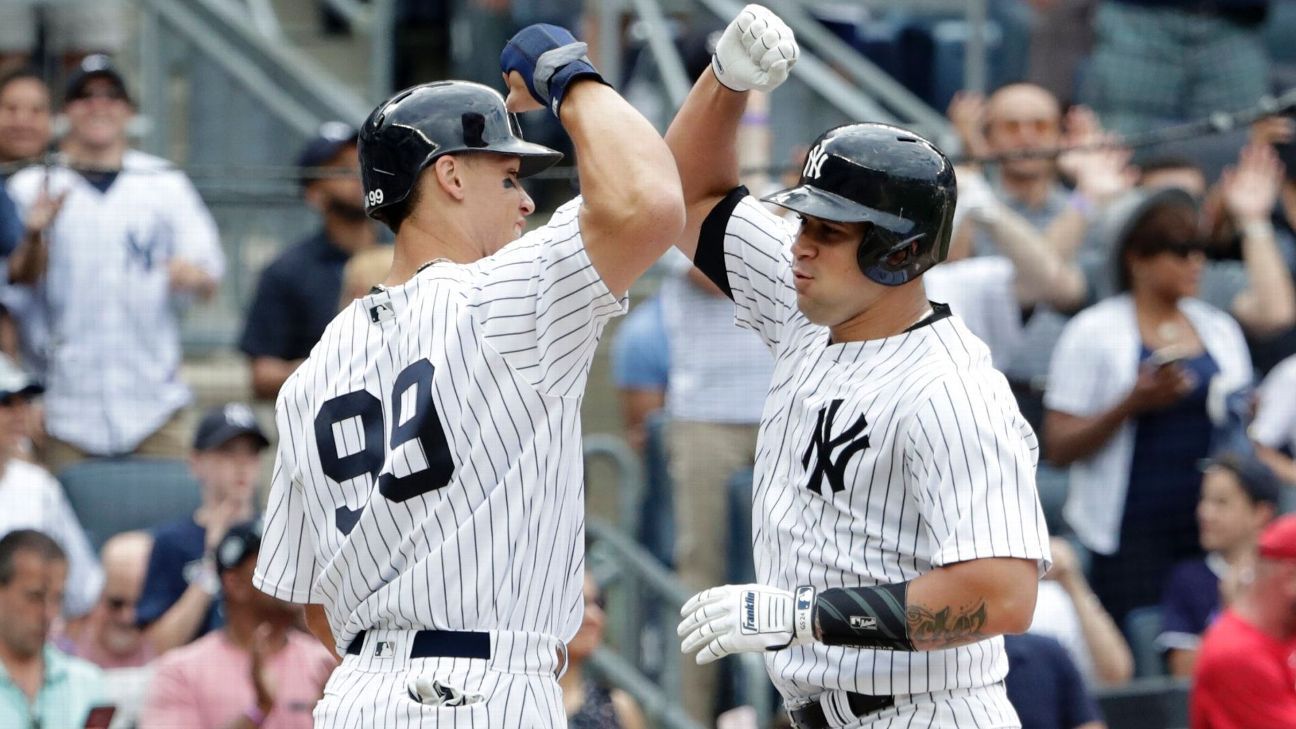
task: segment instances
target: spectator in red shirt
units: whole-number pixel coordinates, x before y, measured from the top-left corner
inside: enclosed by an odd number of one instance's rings
[[[1261,535],[1253,580],[1242,589],[1235,602],[1206,633],[1198,658],[1190,704],[1191,729],[1290,729],[1296,726],[1296,514],[1276,519]]]

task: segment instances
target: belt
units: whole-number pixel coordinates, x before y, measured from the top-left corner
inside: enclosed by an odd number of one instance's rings
[[[409,657],[414,658],[440,657],[489,659],[491,654],[491,645],[490,634],[484,632],[429,630],[416,631],[412,642]],[[347,648],[346,654],[360,656],[367,631],[360,631]]]
[[[801,708],[788,710],[788,714],[795,729],[831,729],[831,727],[847,724],[853,720],[895,706],[895,697],[891,695],[881,696],[874,696],[845,691],[846,700],[853,717],[841,717],[846,721],[829,722],[822,700],[816,699]]]

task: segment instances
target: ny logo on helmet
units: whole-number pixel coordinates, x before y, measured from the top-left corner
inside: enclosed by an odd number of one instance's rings
[[[808,154],[802,177],[816,179],[821,175],[822,167],[828,156],[827,152],[823,148],[823,144],[815,146]]]

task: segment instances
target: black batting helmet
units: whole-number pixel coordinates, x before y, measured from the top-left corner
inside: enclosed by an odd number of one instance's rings
[[[808,216],[840,222],[868,222],[872,224],[856,254],[861,271],[871,280],[889,287],[906,283],[947,257],[956,200],[955,174],[948,158],[930,142],[906,130],[884,124],[864,123],[839,126],[823,134],[811,147],[798,186],[766,197],[767,201]]]
[[[365,211],[369,216],[386,222],[384,209],[403,201],[408,197],[425,167],[442,155],[466,152],[490,152],[521,157],[520,178],[532,175],[554,164],[563,157],[559,151],[524,141],[515,116],[507,111],[503,96],[485,85],[461,81],[444,81],[420,85],[401,91],[375,109],[362,126],[358,140],[361,172],[365,195]]]

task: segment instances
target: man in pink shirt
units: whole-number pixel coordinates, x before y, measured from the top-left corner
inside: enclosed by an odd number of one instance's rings
[[[1254,577],[1234,602],[1205,634],[1195,668],[1190,708],[1191,729],[1290,729],[1296,726],[1296,515],[1286,515],[1273,521],[1260,537]]]
[[[312,711],[335,664],[333,657],[316,639],[294,628],[300,610],[254,589],[252,575],[261,538],[260,522],[233,527],[218,545],[215,556],[221,581],[226,627],[160,656],[139,721],[139,729],[309,729],[312,725]]]

